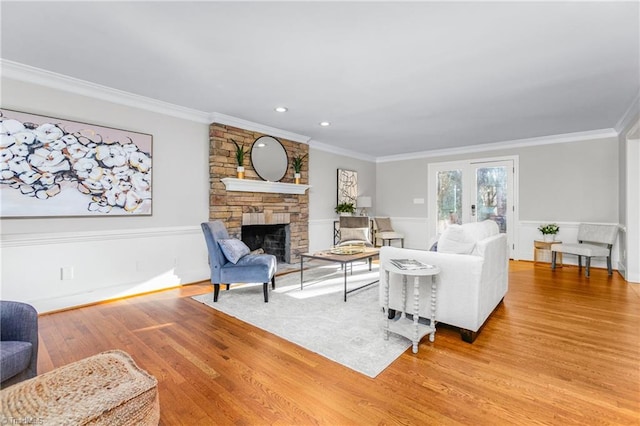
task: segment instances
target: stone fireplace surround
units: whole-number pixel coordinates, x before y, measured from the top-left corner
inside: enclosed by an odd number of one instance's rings
[[[231,139],[245,146],[245,179],[260,180],[250,161],[251,144],[259,137],[266,134],[213,122],[210,126],[210,139],[209,160],[210,182],[209,220],[223,220],[231,237],[241,239],[241,225],[275,225],[280,224],[289,225],[290,263],[297,263],[300,259],[300,253],[308,252],[308,210],[309,200],[307,192],[300,194],[271,193],[236,191],[228,191],[221,179],[236,176],[235,146]],[[281,182],[294,184],[294,178],[290,160],[296,155],[308,155],[309,149],[308,144],[277,138],[285,148],[289,161],[289,168]],[[308,184],[308,156],[301,171],[301,183]]]

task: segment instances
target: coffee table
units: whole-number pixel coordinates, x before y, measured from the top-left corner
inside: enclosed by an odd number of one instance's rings
[[[341,264],[344,271],[344,301],[347,302],[347,294],[374,284],[380,280],[376,280],[353,289],[347,290],[347,265],[351,264],[355,261],[364,260],[368,260],[369,265],[369,269],[371,272],[372,260],[379,255],[379,248],[365,247],[363,251],[359,253],[347,254],[339,254],[333,253],[330,249],[314,253],[305,253],[300,255],[300,260],[301,290],[303,289],[304,278],[303,274],[304,274],[303,262],[305,258],[320,260]]]

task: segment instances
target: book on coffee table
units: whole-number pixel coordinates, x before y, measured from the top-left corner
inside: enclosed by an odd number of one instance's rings
[[[436,267],[434,265],[426,264],[420,261],[413,259],[390,259],[390,263],[400,269],[406,270],[423,269],[431,269]]]

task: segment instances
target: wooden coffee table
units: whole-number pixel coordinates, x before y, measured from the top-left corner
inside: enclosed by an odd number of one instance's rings
[[[362,252],[349,254],[339,254],[333,253],[330,249],[314,253],[305,253],[300,255],[300,259],[301,289],[302,291],[304,281],[303,272],[304,274],[303,262],[305,258],[320,260],[341,264],[344,271],[344,301],[347,302],[347,294],[374,284],[380,280],[376,280],[353,289],[347,290],[347,265],[351,264],[355,261],[364,260],[368,260],[370,272],[372,265],[372,260],[379,255],[379,248],[365,247]]]

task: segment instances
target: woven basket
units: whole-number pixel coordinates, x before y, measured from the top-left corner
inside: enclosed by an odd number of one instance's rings
[[[130,356],[123,351],[112,350],[67,365],[14,385],[0,391],[1,405],[0,424],[89,425],[157,425],[159,421],[159,401],[156,379],[138,367]]]

